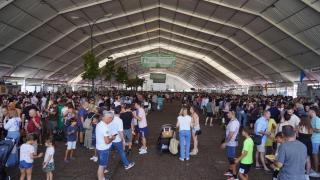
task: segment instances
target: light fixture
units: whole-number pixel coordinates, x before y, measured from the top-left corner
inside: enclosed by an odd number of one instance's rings
[[[78,16],[70,16],[71,19],[80,19],[80,17]]]

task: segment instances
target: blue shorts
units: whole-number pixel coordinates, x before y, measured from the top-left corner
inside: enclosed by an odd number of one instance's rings
[[[148,131],[147,127],[143,128],[139,128],[139,133],[140,137],[145,138],[147,138]]]
[[[82,123],[78,123],[77,125],[78,127],[77,128],[78,132],[85,132],[85,130]]]
[[[318,154],[319,152],[320,143],[312,143],[312,154]]]
[[[236,147],[230,146],[228,146],[226,147],[227,151],[227,157],[230,164],[234,164],[234,160],[236,153]]]
[[[98,154],[99,166],[106,167],[107,165],[108,160],[110,151],[110,149],[106,149],[108,150],[97,150]]]
[[[29,163],[23,160],[24,161],[20,161],[19,164],[19,168],[22,169],[31,169],[33,165],[33,163]]]

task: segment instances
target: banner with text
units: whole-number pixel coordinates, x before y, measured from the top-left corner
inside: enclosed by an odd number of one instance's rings
[[[176,58],[175,54],[159,53],[147,53],[149,54],[144,54],[141,58],[141,63],[142,67],[149,68],[172,68],[176,66]]]

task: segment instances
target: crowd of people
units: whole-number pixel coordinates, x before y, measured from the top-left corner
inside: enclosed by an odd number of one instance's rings
[[[244,180],[248,179],[248,173],[255,160],[255,169],[262,169],[267,172],[273,173],[273,179],[285,180],[290,179],[302,180],[311,177],[320,177],[319,170],[319,157],[320,135],[319,100],[318,96],[312,101],[305,98],[297,98],[278,96],[261,96],[208,94],[204,95],[190,94],[183,96],[183,103],[198,107],[205,116],[204,124],[207,125],[210,119],[210,126],[214,125],[212,120],[217,119],[217,123],[222,125],[226,130],[225,138],[222,141],[221,148],[226,150],[227,157],[229,162],[229,169],[223,174],[231,180],[240,178]],[[240,156],[236,158],[236,151],[239,145],[240,133],[244,138],[242,152]],[[181,124],[181,118],[178,118],[178,125]],[[254,156],[254,150],[256,151]]]
[[[148,134],[147,123],[147,115],[150,110],[155,110],[162,111],[164,100],[171,101],[171,97],[167,94],[162,95],[152,94],[139,94],[123,92],[112,93],[93,97],[88,96],[87,93],[74,92],[69,93],[21,93],[14,95],[2,96],[0,99],[1,110],[0,115],[0,138],[14,139],[16,152],[15,150],[10,156],[7,164],[8,168],[18,164],[21,172],[20,180],[27,178],[29,180],[32,178],[32,166],[34,159],[42,157],[44,154],[43,170],[47,175],[48,180],[53,179],[53,172],[55,168],[54,161],[54,155],[55,151],[54,146],[54,141],[65,141],[66,147],[64,162],[69,163],[75,159],[74,154],[78,146],[91,150],[93,155],[90,160],[99,163],[98,174],[99,179],[104,179],[104,173],[108,171],[106,167],[111,149],[115,149],[119,155],[125,169],[128,170],[136,164],[128,160],[126,156],[132,153],[132,143],[141,144],[138,154],[142,155],[147,153],[147,138]],[[38,153],[38,146],[47,146],[45,153]]]
[[[85,93],[76,92],[68,93],[56,93],[21,93],[14,95],[2,96],[0,100],[1,109],[0,118],[0,137],[14,139],[16,143],[16,149],[9,158],[13,165],[16,160],[19,165],[21,173],[20,179],[32,179],[32,166],[34,159],[43,157],[43,170],[46,174],[47,180],[53,179],[55,146],[55,141],[65,141],[66,147],[64,159],[64,163],[71,163],[75,158],[75,154],[79,146],[88,149],[92,154],[91,160],[99,164],[97,175],[99,180],[104,180],[111,150],[115,149],[122,162],[124,169],[128,170],[136,164],[128,160],[127,156],[132,153],[133,144],[140,144],[139,155],[148,154],[147,144],[148,132],[147,115],[153,111],[163,111],[164,101],[171,102],[175,99],[182,101],[182,107],[177,119],[176,127],[179,133],[180,149],[179,160],[184,161],[190,160],[190,156],[199,154],[198,137],[202,131],[200,124],[211,127],[216,123],[225,129],[225,137],[221,143],[221,148],[226,150],[229,166],[228,170],[224,174],[230,179],[248,179],[249,170],[255,162],[255,169],[262,169],[273,174],[273,179],[308,179],[308,177],[320,177],[318,158],[320,142],[320,119],[317,115],[319,102],[318,98],[312,101],[302,98],[297,98],[278,96],[258,96],[198,93],[168,93],[158,94],[150,92],[131,93],[127,92],[119,92],[107,93],[91,97]],[[240,140],[244,140],[241,154],[237,156],[237,151]],[[38,153],[38,146],[46,146],[46,153]],[[17,152],[21,153],[18,160]]]

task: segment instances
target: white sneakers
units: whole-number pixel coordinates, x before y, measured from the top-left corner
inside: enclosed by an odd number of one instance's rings
[[[315,177],[316,178],[320,177],[320,174],[315,171],[312,169],[311,170],[309,174],[310,177]]]
[[[132,166],[133,168],[135,164],[136,163],[132,162],[127,166],[126,165],[125,170],[128,170],[132,168]]]
[[[145,148],[141,147],[139,150],[139,154],[142,155],[147,153],[147,148]]]
[[[95,162],[99,161],[98,160],[98,157],[94,156],[89,159]]]

